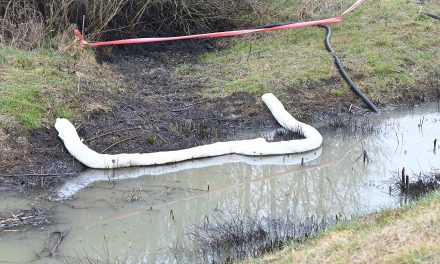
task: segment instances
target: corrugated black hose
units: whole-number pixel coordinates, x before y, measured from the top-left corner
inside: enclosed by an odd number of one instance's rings
[[[320,25],[319,27],[325,28],[327,34],[325,38],[325,42],[326,48],[332,55],[334,59],[336,65],[340,73],[345,81],[349,84],[351,88],[368,106],[372,111],[377,113],[380,112],[380,111],[372,101],[363,93],[360,90],[348,75],[342,64],[340,59],[336,53],[335,53],[330,44],[331,30],[328,26],[324,25]]]
[[[423,12],[419,12],[426,15],[430,17],[435,19],[440,20],[440,16],[432,13],[421,11]]]
[[[351,88],[368,106],[372,111],[378,113],[380,111],[372,101],[363,93],[360,90],[357,86],[348,75],[339,58],[332,48],[331,43],[330,45],[331,29],[326,25],[318,25],[326,30],[325,44],[327,51],[331,53],[334,59],[336,65],[340,73],[345,81],[349,84]],[[291,24],[290,21],[286,23],[278,23],[266,25],[256,28],[269,28]],[[422,11],[422,13],[432,18],[440,20],[440,16],[432,13]]]

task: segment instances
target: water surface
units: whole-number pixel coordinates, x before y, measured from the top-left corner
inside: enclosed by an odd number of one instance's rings
[[[389,187],[392,174],[405,167],[407,171],[417,173],[440,167],[440,158],[433,149],[434,138],[440,139],[440,116],[435,106],[397,112],[385,113],[380,116],[357,117],[347,122],[331,121],[333,128],[323,127],[319,128],[324,138],[322,149],[303,154],[280,157],[256,158],[229,156],[200,160],[153,168],[137,168],[113,172],[90,170],[67,182],[53,195],[65,199],[58,202],[44,202],[29,198],[0,194],[0,211],[4,212],[16,208],[29,208],[34,205],[54,207],[57,225],[40,228],[27,232],[0,232],[0,262],[24,263],[29,262],[38,263],[87,262],[85,258],[136,263],[175,262],[172,248],[187,244],[185,233],[194,225],[200,225],[216,216],[284,217],[288,215],[301,219],[315,217],[335,217],[348,218],[354,214],[362,214],[388,207],[397,207],[403,202],[400,198],[389,194]],[[69,230],[61,246],[59,256],[45,257],[41,253],[48,235],[55,230]],[[363,153],[367,153],[368,158],[365,163]]]

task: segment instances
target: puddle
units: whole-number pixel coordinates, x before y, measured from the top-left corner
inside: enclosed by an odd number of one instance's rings
[[[25,263],[85,263],[100,261],[136,263],[175,262],[174,249],[188,243],[186,235],[194,225],[200,225],[216,216],[236,216],[258,219],[264,217],[282,218],[288,215],[301,219],[320,218],[349,218],[354,214],[362,214],[388,207],[396,207],[406,202],[389,194],[389,183],[392,173],[405,167],[408,172],[429,171],[440,166],[439,150],[436,155],[433,149],[434,138],[440,139],[440,116],[435,105],[410,111],[390,113],[343,122],[330,122],[332,128],[318,129],[323,133],[324,141],[323,148],[310,153],[280,157],[256,158],[237,156],[226,156],[152,168],[138,168],[113,172],[91,170],[71,180],[61,187],[55,195],[71,199],[44,204],[31,198],[23,199],[18,196],[0,195],[2,212],[16,208],[28,208],[37,204],[53,208],[56,225],[39,228],[25,233],[0,232],[0,262]],[[45,242],[53,231],[68,231],[59,248],[59,256],[45,257],[42,253]],[[368,158],[365,163],[362,154],[366,151]]]

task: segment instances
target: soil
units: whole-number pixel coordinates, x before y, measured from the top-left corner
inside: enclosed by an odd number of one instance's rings
[[[252,130],[270,127],[279,127],[272,115],[260,101],[259,96],[249,93],[236,93],[225,98],[207,98],[200,95],[203,84],[196,81],[176,77],[173,73],[178,65],[196,63],[194,59],[197,54],[216,49],[216,43],[202,40],[192,42],[152,45],[148,47],[134,46],[127,50],[100,50],[100,58],[108,61],[115,72],[123,76],[126,86],[125,91],[118,93],[101,92],[84,96],[84,101],[103,102],[107,101],[114,105],[111,109],[97,105],[81,120],[74,120],[80,136],[89,147],[101,153],[144,153],[182,149],[212,142],[228,140],[233,132],[241,130]],[[0,158],[4,161],[0,168],[0,190],[24,190],[53,187],[65,178],[86,169],[67,152],[52,125],[31,131],[18,131],[11,126],[0,131],[0,136],[2,140]],[[308,122],[316,117],[325,118],[336,116],[344,112],[366,112],[357,106],[362,106],[362,101],[351,94],[339,99],[330,99],[330,88],[342,82],[339,76],[318,83],[307,83],[290,94],[288,90],[279,98],[290,113],[300,120]]]

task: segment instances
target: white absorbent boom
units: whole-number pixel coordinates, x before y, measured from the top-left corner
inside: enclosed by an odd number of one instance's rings
[[[69,153],[86,166],[97,169],[111,169],[135,166],[149,166],[160,165],[179,162],[187,160],[219,156],[231,154],[236,154],[250,156],[257,156],[280,155],[307,152],[319,148],[322,143],[322,137],[318,131],[311,126],[298,121],[287,112],[279,100],[272,93],[262,95],[262,99],[280,125],[288,130],[300,133],[305,139],[296,139],[288,141],[276,142],[268,142],[263,138],[215,143],[181,150],[150,153],[120,154],[111,155],[107,154],[100,154],[83,144],[75,128],[71,122],[66,119],[57,119],[55,126]]]

